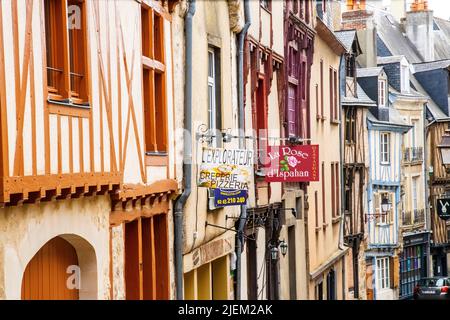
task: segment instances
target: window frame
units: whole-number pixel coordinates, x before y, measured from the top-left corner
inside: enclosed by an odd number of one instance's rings
[[[381,132],[380,135],[380,164],[383,165],[390,165],[391,161],[390,146],[391,134],[388,132]],[[383,150],[385,146],[386,150]],[[384,139],[386,136],[386,140]]]
[[[390,258],[388,257],[384,257],[382,258],[376,258],[377,278],[377,286],[379,290],[391,289],[390,288]]]
[[[166,60],[166,54],[164,36],[164,25],[165,19],[163,15],[152,7],[143,2],[141,5],[140,25],[141,29],[141,53],[142,57],[141,61],[143,97],[143,110],[144,140],[145,154],[148,156],[167,156],[169,150],[168,139],[168,120]],[[149,15],[144,18],[144,14]]]
[[[44,23],[44,35],[46,39],[44,52],[45,58],[45,69],[47,73],[46,81],[47,97],[48,102],[62,103],[80,107],[90,107],[89,65],[88,56],[88,32],[89,26],[87,22],[87,8],[85,0],[71,0],[74,4],[70,4],[66,1],[45,0],[43,9]],[[68,8],[76,4],[80,9],[80,14],[81,34],[78,34],[78,41],[74,41],[73,31],[69,28]],[[78,90],[74,91],[75,86],[72,82],[72,77],[77,77],[81,78]],[[56,86],[54,85],[52,72],[58,72],[60,75]],[[75,71],[75,65],[82,68]],[[73,55],[74,51],[78,54]]]
[[[387,84],[386,79],[379,79],[378,82],[378,102],[380,107],[387,107],[386,103],[387,101]]]
[[[345,116],[344,136],[346,145],[347,144],[355,144],[356,142],[356,119],[357,113],[356,108],[352,107],[350,107],[346,109]]]

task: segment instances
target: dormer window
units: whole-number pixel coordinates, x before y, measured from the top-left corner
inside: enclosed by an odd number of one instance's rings
[[[379,106],[381,107],[385,107],[387,106],[386,102],[387,98],[386,86],[387,87],[385,79],[379,79],[378,84],[378,98]]]
[[[410,82],[409,69],[407,65],[402,65],[401,68],[401,91],[405,93],[408,93],[410,90]]]
[[[348,55],[346,59],[346,76],[349,77],[355,77],[355,73],[356,69],[355,68],[356,64],[355,63],[355,59],[354,55]]]

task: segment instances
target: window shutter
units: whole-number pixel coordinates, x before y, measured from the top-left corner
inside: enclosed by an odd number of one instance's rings
[[[393,193],[390,193],[389,196],[391,205],[391,209],[389,213],[389,222],[392,223],[394,218],[394,212],[396,203],[395,202],[395,198]]]
[[[331,187],[332,205],[332,217],[334,218],[336,215],[336,210],[335,212],[336,206],[336,201],[335,196],[336,192],[335,187],[335,178],[334,163],[331,163]]]
[[[390,264],[389,268],[390,272],[390,285],[391,289],[394,289],[398,287],[399,277],[399,261],[398,256],[396,256],[389,259]]]
[[[373,204],[374,213],[379,213],[380,209],[380,194],[378,193],[376,194],[374,194],[374,206]]]

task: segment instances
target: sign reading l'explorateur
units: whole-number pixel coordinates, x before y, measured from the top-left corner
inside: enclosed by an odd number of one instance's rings
[[[266,164],[268,163],[266,174],[266,182],[304,182],[319,181],[319,145],[302,145],[300,146],[278,146],[268,147]]]
[[[250,183],[254,160],[254,151],[248,150],[214,148],[203,148],[202,161],[200,167],[199,186],[214,189],[248,190]]]

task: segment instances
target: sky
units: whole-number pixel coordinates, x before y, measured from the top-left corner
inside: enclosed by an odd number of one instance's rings
[[[429,4],[430,8],[434,11],[434,15],[441,18],[448,19],[450,18],[450,1],[448,0],[429,0]],[[396,0],[391,0],[394,1]]]
[[[429,4],[429,8],[433,10],[435,16],[446,19],[450,19],[450,1],[448,0],[428,0]],[[398,1],[402,1],[403,3],[403,0],[382,0],[383,6],[388,7],[391,2]],[[409,10],[410,6],[410,3],[414,2],[413,1],[413,0],[406,0],[407,2],[407,7]]]

